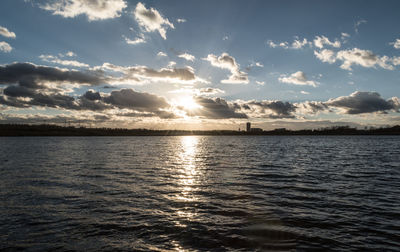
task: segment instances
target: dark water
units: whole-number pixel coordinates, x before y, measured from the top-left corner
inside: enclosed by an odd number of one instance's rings
[[[153,251],[256,251],[307,251],[315,249],[337,251],[398,251],[400,246],[400,137],[390,136],[270,137],[223,136],[219,137],[188,136],[184,137],[62,137],[0,138],[0,250],[26,249],[35,251],[56,250],[96,251],[101,250]]]

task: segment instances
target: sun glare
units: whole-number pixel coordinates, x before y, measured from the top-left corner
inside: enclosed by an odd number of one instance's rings
[[[195,102],[195,100],[190,96],[185,96],[178,99],[178,105],[183,107],[188,110],[194,110],[200,108],[201,108],[201,106]]]

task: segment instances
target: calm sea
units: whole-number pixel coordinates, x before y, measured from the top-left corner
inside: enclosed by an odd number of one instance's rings
[[[400,251],[400,136],[183,136],[174,137],[0,137],[0,250],[61,251],[113,251],[117,250],[128,251],[307,251],[317,249],[335,251]]]

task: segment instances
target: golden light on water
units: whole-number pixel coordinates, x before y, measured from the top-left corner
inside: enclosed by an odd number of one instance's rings
[[[198,144],[199,138],[196,136],[183,136],[181,139],[181,151],[178,156],[180,160],[181,165],[179,178],[179,182],[178,182],[181,186],[181,193],[179,197],[181,200],[188,201],[192,201],[196,199],[192,194],[193,188],[196,184],[198,175],[198,170],[196,166],[196,156],[198,149]]]

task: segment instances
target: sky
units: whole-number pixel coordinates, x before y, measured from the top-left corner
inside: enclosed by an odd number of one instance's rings
[[[0,123],[49,123],[101,127],[202,130],[220,129],[243,130],[246,122],[266,130],[277,128],[308,129],[347,125],[360,128],[400,125],[400,25],[400,1],[294,1],[287,0],[265,1],[206,1],[63,0],[1,0],[0,5]]]

